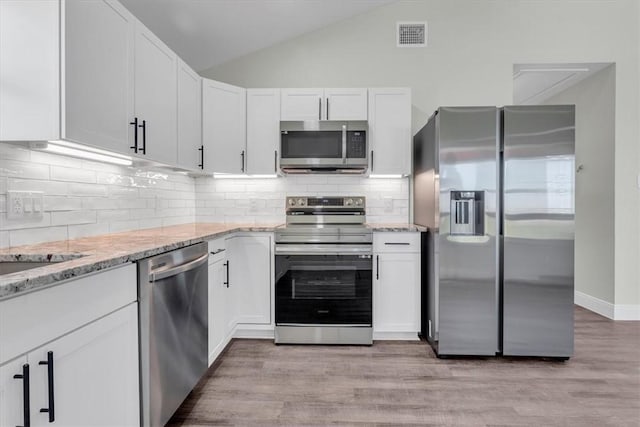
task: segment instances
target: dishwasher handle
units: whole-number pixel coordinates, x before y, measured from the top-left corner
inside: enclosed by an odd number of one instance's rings
[[[209,254],[205,253],[204,255],[191,261],[162,271],[149,274],[149,281],[153,282],[157,281],[180,274],[194,269],[206,263],[208,259]]]

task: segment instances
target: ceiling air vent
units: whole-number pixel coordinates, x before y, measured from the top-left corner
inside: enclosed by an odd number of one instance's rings
[[[425,47],[427,39],[427,22],[397,22],[397,47]]]

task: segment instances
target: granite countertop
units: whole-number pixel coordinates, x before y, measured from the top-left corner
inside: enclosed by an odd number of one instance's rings
[[[367,223],[366,226],[374,231],[381,232],[422,232],[427,231],[427,228],[419,225],[408,223],[375,223],[371,224]]]
[[[0,275],[0,300],[13,297],[17,294],[34,290],[57,282],[146,258],[151,256],[236,232],[271,232],[284,225],[280,224],[262,224],[258,225],[246,224],[194,223],[104,235],[0,249],[0,261],[25,261],[51,263],[40,267],[9,274]],[[383,223],[379,224],[366,224],[369,229],[380,232],[406,232],[425,231],[424,227],[406,223]]]
[[[51,262],[51,264],[32,269],[0,276],[0,299],[10,298],[20,293],[34,290],[56,282],[102,270],[115,266],[149,257],[154,255],[237,232],[256,232],[275,231],[282,224],[266,224],[262,225],[240,224],[196,223],[110,234],[76,239],[0,249],[0,261],[16,261]]]

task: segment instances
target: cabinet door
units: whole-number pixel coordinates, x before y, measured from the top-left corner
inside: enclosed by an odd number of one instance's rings
[[[65,94],[64,99],[63,138],[79,142],[94,145],[105,149],[128,154],[133,153],[130,148],[134,130],[132,126],[134,93],[133,85],[134,67],[133,57],[135,18],[117,2],[109,1],[68,1],[64,3],[64,31],[65,60],[63,89]]]
[[[227,275],[226,261],[220,260],[209,265],[209,302],[208,306],[209,314],[209,367],[224,348],[228,330],[227,307],[229,303],[229,293],[226,284],[226,273]]]
[[[280,138],[280,91],[276,89],[247,89],[247,173],[252,174],[274,174],[278,172],[278,153]]]
[[[341,88],[339,89],[324,89],[325,107],[325,116],[327,120],[352,120],[367,121],[367,111],[368,107],[367,100],[367,88]]]
[[[49,351],[52,355],[55,420],[56,425],[73,426],[133,426],[139,424],[137,305],[134,303],[29,353],[28,359],[32,368],[31,408],[32,414],[31,421],[33,426],[49,425],[49,414],[39,412],[41,408],[49,408],[48,373],[49,365],[38,363],[47,361]]]
[[[138,148],[144,148],[144,153],[137,152],[146,158],[168,164],[175,164],[177,156],[177,56],[141,23],[136,22],[135,51],[135,115],[138,119],[140,128],[138,130]]]
[[[203,127],[203,142],[205,153],[205,165],[214,172],[239,174],[246,172],[246,91],[242,88],[203,78],[203,103],[202,107]]]
[[[369,93],[369,109],[368,113],[369,133],[368,138],[371,152],[371,165],[370,170],[371,174],[411,174],[411,96],[410,89],[406,88],[387,89],[381,88],[370,88]]]
[[[271,279],[272,275],[271,268],[271,238],[267,236],[236,236],[227,240],[228,259],[230,276],[229,285],[233,293],[233,306],[235,314],[236,323],[255,324],[271,324]]]
[[[178,59],[177,82],[177,100],[178,104],[177,115],[178,148],[177,157],[177,161],[178,165],[191,170],[203,169],[202,158],[202,130],[201,101],[202,92],[201,87],[201,77],[186,64],[182,60]]]
[[[42,0],[38,1],[0,0],[0,140],[41,140],[60,139],[60,121],[59,72],[60,68],[59,29],[59,2]]]
[[[376,254],[374,266],[374,299],[373,318],[374,332],[418,332],[420,328],[420,255],[408,253],[399,254],[393,253]]]
[[[25,426],[24,402],[23,395],[24,397],[25,378],[15,378],[16,374],[22,376],[25,371],[23,367],[25,366],[30,375],[32,368],[27,362],[27,356],[23,356],[6,363],[0,367],[0,426]]]
[[[323,103],[324,90],[316,88],[304,89],[305,88],[297,89],[281,89],[281,120],[286,121],[315,120],[320,120],[325,119],[325,114],[323,111]]]

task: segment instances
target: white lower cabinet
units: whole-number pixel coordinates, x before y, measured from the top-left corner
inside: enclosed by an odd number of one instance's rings
[[[0,425],[25,425],[23,390],[25,379],[13,377],[22,374],[25,366],[29,369],[29,413],[31,426],[47,425],[51,422],[66,426],[135,426],[139,424],[137,305],[133,303],[126,307],[41,347],[1,367],[0,372]]]
[[[106,271],[84,276],[44,289],[0,302],[0,426],[46,425],[73,426],[138,426],[140,422],[139,407],[138,313],[136,298],[136,265],[129,264]],[[23,397],[28,386],[27,400]]]
[[[208,361],[210,366],[220,354],[228,342],[233,329],[230,318],[233,308],[229,306],[231,292],[227,285],[228,281],[226,253],[224,239],[219,239],[214,241],[209,241],[209,248],[210,254],[208,272],[208,278],[209,284],[208,291],[208,327],[209,335],[208,350],[209,354]]]
[[[420,329],[420,260],[419,233],[386,232],[384,233],[374,233],[373,310],[373,316],[374,338],[383,339],[417,339],[417,334]]]
[[[232,291],[235,324],[271,324],[271,236],[262,234],[234,236],[226,240],[229,274],[229,286]]]

